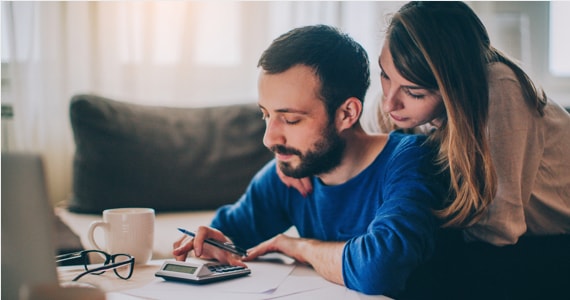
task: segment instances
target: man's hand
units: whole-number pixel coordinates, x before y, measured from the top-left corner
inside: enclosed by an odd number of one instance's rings
[[[277,252],[289,256],[302,263],[307,263],[305,259],[302,255],[301,247],[303,239],[299,238],[294,238],[283,234],[280,234],[248,250],[248,256],[243,259],[246,261],[252,261],[258,257],[268,253]]]
[[[325,242],[312,239],[300,238],[294,238],[283,234],[280,234],[248,250],[248,256],[244,258],[244,261],[250,261],[264,254],[274,252],[278,252],[293,258],[297,261],[302,263],[311,265],[317,272],[326,279],[337,284],[344,285],[342,273],[342,256],[345,242]]]
[[[305,197],[312,192],[312,184],[309,178],[307,177],[306,177],[299,179],[284,175],[278,166],[276,167],[277,173],[282,182],[288,187],[292,187],[294,188]]]
[[[215,259],[221,263],[236,266],[240,266],[247,267],[242,261],[242,258],[225,250],[219,248],[206,243],[205,242],[206,239],[213,239],[223,243],[227,242],[231,242],[231,240],[218,230],[204,226],[200,226],[196,232],[196,236],[192,237],[187,235],[182,236],[180,239],[173,243],[173,255],[177,261],[185,261],[189,253],[193,250],[196,257],[206,259]]]

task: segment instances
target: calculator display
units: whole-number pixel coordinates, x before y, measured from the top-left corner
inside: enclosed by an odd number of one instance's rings
[[[163,269],[163,270],[168,271],[184,273],[190,274],[194,274],[194,273],[197,269],[197,267],[189,266],[178,265],[172,264],[167,264]]]

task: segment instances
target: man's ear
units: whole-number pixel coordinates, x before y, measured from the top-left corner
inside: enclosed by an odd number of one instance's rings
[[[362,102],[358,98],[352,97],[346,100],[337,110],[337,117],[336,115],[338,130],[341,131],[353,127],[354,124],[358,122],[363,108]]]

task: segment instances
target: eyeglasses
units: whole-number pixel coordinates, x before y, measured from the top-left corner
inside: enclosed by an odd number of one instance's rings
[[[88,274],[101,275],[107,270],[113,269],[114,272],[119,278],[127,280],[131,277],[134,269],[135,258],[128,254],[117,254],[111,255],[105,252],[98,250],[86,250],[57,256],[56,257],[56,262],[59,262],[68,260],[81,258],[85,271],[74,278],[72,281],[76,281],[82,277]],[[98,264],[102,261],[102,266],[98,265],[94,265],[90,262],[93,260]]]

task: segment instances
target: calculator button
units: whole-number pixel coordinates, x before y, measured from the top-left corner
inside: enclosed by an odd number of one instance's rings
[[[213,266],[208,266],[208,268],[211,272],[220,273],[232,272],[233,271],[242,270],[246,268],[241,266],[222,265],[215,265]]]

